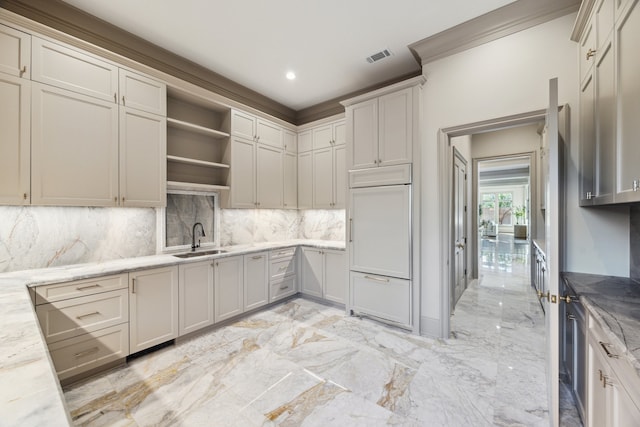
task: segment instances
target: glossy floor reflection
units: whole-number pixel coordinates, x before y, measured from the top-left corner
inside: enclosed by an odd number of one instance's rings
[[[229,325],[134,360],[125,366],[64,390],[73,421],[78,425],[145,426],[149,425],[216,426],[481,426],[509,425],[548,426],[543,352],[544,338],[542,313],[528,284],[527,265],[511,257],[509,273],[499,268],[483,270],[480,280],[473,282],[461,298],[452,320],[452,337],[444,341],[424,338],[368,320],[345,316],[344,311],[298,298]]]

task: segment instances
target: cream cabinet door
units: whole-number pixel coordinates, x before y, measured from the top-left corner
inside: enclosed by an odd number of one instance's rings
[[[258,118],[256,125],[256,138],[258,143],[267,145],[276,148],[281,149],[283,146],[283,131],[281,127],[272,123],[268,121],[264,120]]]
[[[309,151],[298,155],[298,209],[311,209],[313,206],[313,152]]]
[[[595,125],[595,82],[593,73],[589,73],[581,86],[580,99],[580,143],[579,147],[580,155],[580,206],[587,206],[593,204],[593,198],[596,194],[595,189],[595,171],[596,163],[595,152],[596,148]]]
[[[333,149],[330,147],[313,151],[313,209],[333,208]]]
[[[615,172],[615,158],[616,116],[614,56],[614,49],[611,41],[596,53],[595,73],[596,91],[595,93],[596,123],[596,203],[609,203],[613,201]]]
[[[257,123],[256,117],[246,113],[236,110],[232,110],[231,127],[231,131],[232,135],[251,140],[255,140],[257,131],[256,127]]]
[[[326,124],[312,129],[312,148],[315,150],[331,147],[333,144],[333,128],[332,124]]]
[[[113,206],[117,204],[118,192],[118,108],[117,104],[34,82],[32,86],[32,169],[31,173],[32,205]]]
[[[351,129],[350,129],[353,145],[352,160],[351,169],[356,169],[376,167],[378,163],[378,99],[372,99],[352,106],[349,111]]]
[[[179,307],[178,311],[179,315],[179,335],[181,336],[197,330],[214,324],[214,288],[213,265],[212,261],[203,261],[203,262],[180,264],[178,267],[179,271]]]
[[[119,69],[119,86],[120,96],[119,101],[123,106],[163,116],[166,116],[166,104],[167,100],[166,85],[163,83],[145,76],[127,70]]]
[[[334,185],[333,198],[333,208],[339,208],[344,209],[346,205],[347,183],[346,152],[346,146],[342,145],[333,147],[333,181]]]
[[[288,130],[283,130],[283,140],[284,148],[285,152],[292,153],[297,153],[298,151],[297,137],[296,133]]]
[[[348,265],[346,253],[345,251],[324,250],[325,263],[324,268],[324,298],[334,302],[343,304],[346,302],[348,285]]]
[[[243,307],[245,312],[265,305],[269,302],[269,287],[268,252],[263,252],[244,256],[244,302]]]
[[[322,250],[311,248],[303,248],[301,260],[302,267],[301,290],[302,293],[320,298],[323,298],[324,268],[324,256]]]
[[[406,326],[411,326],[411,281],[392,277],[377,276],[370,274],[350,271],[350,306],[354,311],[368,314]]]
[[[284,151],[284,175],[283,179],[284,189],[284,209],[296,209],[298,204],[297,199],[297,188],[298,190],[297,181],[298,180],[297,173],[297,166],[298,158],[296,154]]]
[[[166,118],[161,116],[125,107],[120,107],[120,151],[119,155],[120,163],[119,173],[120,177],[120,202],[121,206],[138,207],[162,207],[166,205]]]
[[[302,153],[310,151],[313,149],[313,138],[311,129],[298,134],[298,153]]]
[[[19,31],[7,26],[0,24],[0,72],[21,78],[30,79],[31,75],[31,37],[29,34]]]
[[[231,176],[230,189],[230,207],[235,208],[256,208],[256,193],[255,189],[256,181],[256,143],[252,140],[248,140],[243,138],[233,137],[231,143],[231,161],[230,172]]]
[[[32,80],[72,91],[117,104],[118,80],[118,69],[115,65],[96,58],[83,52],[55,43],[34,37],[32,37]]]
[[[0,204],[20,205],[29,204],[31,195],[30,184],[30,169],[31,161],[30,157],[31,87],[31,81],[7,75],[0,74]]]
[[[129,273],[130,338],[130,350],[132,354],[178,337],[179,323],[178,314],[179,292],[178,266],[146,270]]]
[[[244,300],[243,296],[244,290],[243,269],[243,256],[235,256],[215,260],[214,275],[214,284],[215,320],[217,322],[239,315],[243,312]]]
[[[408,88],[397,92],[382,96],[378,99],[379,117],[378,166],[411,163],[412,157],[413,125],[413,98],[412,94],[413,88]]]
[[[257,177],[256,186],[257,194],[256,196],[258,208],[283,208],[283,163],[282,150],[278,149],[259,143],[257,146]]]

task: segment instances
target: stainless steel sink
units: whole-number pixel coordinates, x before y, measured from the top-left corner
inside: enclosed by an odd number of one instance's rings
[[[219,254],[228,252],[226,250],[214,249],[212,250],[200,251],[183,253],[179,254],[174,254],[173,256],[180,258],[187,258],[198,257],[202,256]]]

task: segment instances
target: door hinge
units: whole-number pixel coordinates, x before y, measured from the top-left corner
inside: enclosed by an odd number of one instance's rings
[[[464,211],[466,214],[467,210],[467,206],[464,206]]]

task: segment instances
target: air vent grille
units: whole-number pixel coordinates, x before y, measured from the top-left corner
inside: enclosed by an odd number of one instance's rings
[[[393,54],[391,52],[389,49],[385,49],[381,51],[376,53],[375,53],[370,56],[366,58],[367,62],[372,63],[374,63],[389,57]]]

